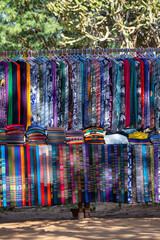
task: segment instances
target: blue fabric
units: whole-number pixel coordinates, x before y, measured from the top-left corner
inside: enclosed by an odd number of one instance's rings
[[[53,193],[54,203],[56,204],[58,203],[57,196],[57,173],[56,168],[57,170],[56,163],[56,147],[54,146],[52,146],[52,157],[53,171]]]
[[[31,172],[31,203],[33,207],[35,204],[35,191],[34,176],[34,161],[33,150],[33,146],[30,146],[30,158]]]
[[[18,187],[19,189],[18,182],[18,147],[16,146],[14,147],[15,155],[15,171],[16,185],[16,205],[19,206],[19,199],[18,192],[19,192],[18,189],[19,191]]]
[[[149,195],[148,188],[149,190],[148,183],[148,179],[147,166],[146,151],[146,147],[144,144],[142,147],[143,164],[143,168],[144,182],[144,188],[145,198],[145,202],[149,202]]]
[[[6,193],[6,169],[4,168],[6,168],[5,164],[6,166],[5,161],[5,146],[1,146],[1,151],[2,165],[2,177],[3,191],[3,206],[6,207],[7,206]]]
[[[102,147],[101,151],[102,149],[102,182],[103,196],[103,201],[106,202],[106,193],[105,178],[105,158],[104,145],[100,146]]]

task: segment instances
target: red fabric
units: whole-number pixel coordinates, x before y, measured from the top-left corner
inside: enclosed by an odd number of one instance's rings
[[[26,146],[27,158],[27,166],[28,180],[28,201],[30,207],[31,205],[31,171],[30,156],[30,146]]]
[[[41,187],[41,205],[44,206],[45,204],[45,200],[44,185],[44,178],[43,163],[43,156],[42,149],[43,148],[39,147],[39,151],[40,165],[40,173]]]
[[[63,165],[63,152],[62,145],[59,145],[59,151],[60,165],[60,174],[61,188],[61,204],[65,204],[65,200],[64,185],[64,174],[63,170],[64,172]]]

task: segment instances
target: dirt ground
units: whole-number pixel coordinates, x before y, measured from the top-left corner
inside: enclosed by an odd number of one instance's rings
[[[25,207],[6,210],[1,209],[0,216],[0,239],[14,240],[18,240],[22,239],[27,240],[37,240],[41,239],[48,240],[52,239],[63,240],[92,240],[96,239],[100,240],[117,239],[124,240],[133,239],[160,239],[160,205],[150,204],[147,207],[145,204],[133,205],[128,205],[124,204],[120,209],[118,204],[110,204],[98,203],[91,205],[91,217],[80,221],[73,219],[70,210],[71,206],[65,207],[53,207],[49,208],[45,207],[37,208],[31,208]]]

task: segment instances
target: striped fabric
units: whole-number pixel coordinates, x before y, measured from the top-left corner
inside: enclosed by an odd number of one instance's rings
[[[28,145],[4,146],[0,146],[0,206],[36,206],[40,205],[44,206],[48,206],[60,204],[70,204],[75,203],[100,201],[105,202],[117,202],[121,201],[126,202],[128,187],[128,166],[127,145],[89,145],[83,144],[79,145],[70,144],[72,145],[42,145],[32,146]]]

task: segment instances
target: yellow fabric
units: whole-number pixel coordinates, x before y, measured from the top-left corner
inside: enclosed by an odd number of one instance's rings
[[[27,64],[27,129],[31,124],[31,108],[30,93],[30,64],[29,63],[25,63]]]
[[[143,132],[136,132],[129,134],[129,137],[127,138],[132,139],[147,139],[148,138],[148,134]]]

